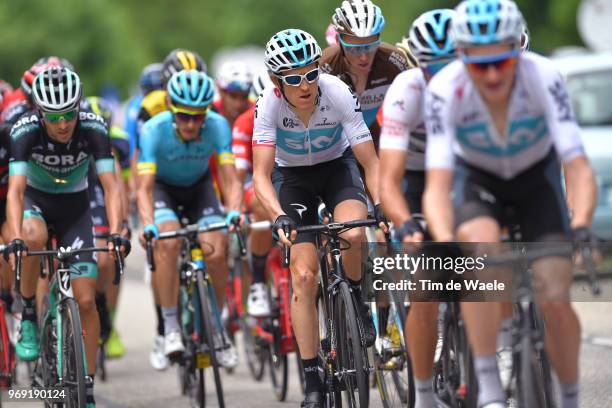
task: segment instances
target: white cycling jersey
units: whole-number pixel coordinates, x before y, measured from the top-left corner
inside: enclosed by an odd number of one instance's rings
[[[430,81],[425,98],[426,124],[428,139],[426,158],[426,169],[452,169],[456,155],[471,165],[506,180],[510,179],[543,159],[554,145],[557,153],[563,164],[584,153],[579,128],[576,122],[562,76],[549,60],[534,53],[524,52],[519,58],[514,86],[510,100],[506,131],[507,135],[499,135],[493,123],[490,113],[461,61],[455,61],[441,71]]]
[[[427,82],[421,69],[410,69],[399,74],[395,79],[388,90],[383,105],[383,121],[379,145],[380,149],[398,150],[407,151],[405,170],[421,171],[425,170],[425,163],[426,133],[424,119],[424,96]]]
[[[273,86],[266,87],[257,102],[253,135],[253,146],[268,146],[276,148],[275,162],[282,167],[309,166],[333,160],[340,157],[347,148],[372,139],[370,132],[364,121],[358,101],[346,84],[336,77],[321,73],[318,86],[319,94],[317,105],[308,125],[303,124],[277,88]]]

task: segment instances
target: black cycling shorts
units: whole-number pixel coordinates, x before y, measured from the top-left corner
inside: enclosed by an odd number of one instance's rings
[[[521,232],[522,240],[526,242],[534,242],[546,240],[566,240],[570,231],[568,212],[561,182],[561,168],[554,150],[552,148],[550,153],[542,160],[510,180],[505,180],[472,166],[458,158],[454,179],[454,198],[456,227],[477,217],[487,216],[496,220],[500,226],[509,226],[505,215],[511,210]]]
[[[179,222],[179,206],[183,208],[183,215],[188,218],[190,223],[198,223],[202,225],[224,221],[224,211],[219,201],[215,192],[211,175],[208,171],[203,177],[191,186],[187,187],[173,186],[156,180],[154,190],[155,224],[159,225],[164,222],[171,221]]]
[[[425,188],[425,171],[406,170],[402,182],[401,188],[403,192],[411,214],[423,216],[422,205],[422,199]]]
[[[74,248],[90,247],[94,245],[92,220],[87,190],[73,193],[57,193],[51,194],[40,191],[28,186],[24,196],[24,220],[28,218],[37,218],[46,223],[48,229],[52,229],[57,239],[57,246]],[[76,262],[72,263],[71,278],[89,277],[96,278],[97,272],[96,257],[94,253],[84,253],[76,256]]]
[[[110,231],[107,215],[103,189],[99,181],[90,179],[88,182],[88,193],[92,218],[94,235],[102,238],[103,237],[108,235]]]
[[[279,167],[275,165],[272,174],[272,181],[283,211],[300,226],[307,225],[315,225],[319,223],[317,210],[320,198],[332,214],[336,206],[340,203],[347,200],[357,200],[367,205],[364,185],[362,181],[356,159],[351,149],[347,149],[341,157],[330,161],[310,166],[288,167]],[[295,242],[316,242],[316,234],[299,234]]]

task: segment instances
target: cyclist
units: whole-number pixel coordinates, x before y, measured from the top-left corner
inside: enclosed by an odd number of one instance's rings
[[[125,348],[113,324],[114,320],[119,291],[119,285],[111,284],[114,272],[114,265],[109,253],[98,253],[97,258],[98,271],[100,271],[96,290],[96,305],[100,317],[101,341],[106,341],[106,353],[109,358],[119,358],[125,353]],[[81,105],[82,110],[90,111],[100,116],[105,120],[115,161],[115,167],[119,180],[117,184],[122,202],[122,233],[129,238],[129,225],[127,221],[128,200],[127,195],[127,178],[130,172],[129,151],[129,139],[127,133],[117,126],[113,126],[112,107],[106,100],[100,97],[87,97]],[[96,241],[96,245],[102,245],[110,230],[108,220],[103,189],[98,181],[95,166],[91,165],[88,174],[88,192]]]
[[[249,96],[253,82],[251,71],[247,65],[243,63],[233,61],[222,65],[216,79],[216,84],[220,97],[214,102],[212,110],[224,116],[232,127],[238,116],[252,106]]]
[[[222,65],[216,79],[216,85],[219,92],[218,98],[214,101],[211,109],[225,118],[232,128],[238,116],[253,106],[253,104],[249,98],[253,82],[252,75],[248,66],[240,62],[232,61]],[[221,192],[216,159],[214,156],[210,158],[209,167],[214,183],[215,189],[219,196]],[[223,201],[226,197],[221,197]]]
[[[585,154],[562,76],[546,58],[520,49],[524,19],[512,0],[468,0],[459,4],[451,30],[459,57],[431,80],[425,98],[425,112],[428,143],[426,154],[426,187],[423,206],[430,231],[437,241],[499,242],[503,209],[508,205],[515,211],[523,240],[527,242],[566,240],[571,226],[575,240],[588,240],[597,193],[594,176]],[[538,283],[540,304],[546,323],[548,353],[561,385],[563,408],[578,407],[578,358],[580,331],[578,319],[569,302],[571,267],[569,260],[560,260],[553,265],[547,259],[534,262],[533,269]],[[500,319],[500,308],[484,303],[463,303],[462,308],[469,338],[475,357],[474,362],[479,388],[478,405],[485,408],[505,407],[506,397],[497,374],[496,341]],[[561,184],[558,157],[564,165],[568,191],[572,191],[573,216],[569,219]],[[455,212],[448,196],[454,182]]]
[[[157,90],[161,90],[163,86],[161,75],[163,67],[162,63],[153,63],[144,67],[141,73],[139,81],[140,94],[132,98],[128,101],[125,116],[124,130],[128,133],[130,144],[130,155],[133,155],[137,147],[138,121],[138,117],[144,97],[150,93]]]
[[[383,98],[393,79],[401,72],[407,69],[408,65],[404,55],[393,46],[380,41],[381,33],[386,23],[380,8],[368,0],[344,0],[332,17],[332,22],[338,34],[338,45],[329,47],[324,50],[321,60],[321,65],[323,72],[337,76],[345,82],[358,96],[365,122],[370,129],[377,149],[380,127],[376,120],[376,114],[382,104]]]
[[[149,119],[158,114],[167,110],[166,99],[166,86],[171,76],[176,72],[183,70],[196,70],[206,72],[206,67],[201,57],[195,52],[179,48],[172,51],[167,55],[163,62],[161,77],[162,79],[162,88],[149,92],[143,99],[138,119],[140,127]]]
[[[251,176],[253,166],[252,155],[252,140],[255,117],[255,107],[253,106],[238,117],[235,122],[232,131],[232,149],[236,159],[236,165],[238,176],[245,190],[244,197],[245,206],[252,215],[253,221],[264,221],[270,218],[254,193],[250,175]],[[271,231],[252,231],[249,238],[250,242],[251,259],[252,281],[247,301],[248,312],[251,316],[261,317],[270,315],[271,311],[265,280],[265,270],[268,254],[272,245]],[[257,96],[262,94],[265,88],[272,85],[268,71],[264,68],[253,81],[253,91]]]
[[[358,99],[341,80],[333,76],[320,73],[321,48],[310,34],[298,29],[287,29],[274,35],[266,45],[265,63],[271,73],[274,86],[267,86],[257,103],[253,136],[253,180],[256,196],[268,213],[270,219],[275,219],[274,228],[284,245],[292,245],[290,265],[292,276],[293,295],[291,305],[292,322],[303,363],[306,383],[306,397],[302,405],[310,408],[322,407],[324,394],[318,370],[318,322],[315,301],[317,286],[318,259],[315,246],[315,235],[303,233],[296,237],[295,226],[317,223],[318,196],[322,198],[338,222],[366,218],[367,212],[365,191],[357,165],[358,161],[364,167],[367,182],[376,204],[376,217],[381,223],[384,218],[378,199],[378,161],[369,130],[363,120]],[[361,228],[346,232],[342,237],[352,243],[352,249],[345,251],[343,257],[347,275],[359,306],[358,310],[368,347],[375,342],[375,329],[361,298],[360,243],[365,241],[365,230]],[[292,231],[288,238],[282,233],[285,226]]]
[[[61,67],[65,64],[70,64],[67,60],[56,57],[46,57],[38,60],[27,70],[23,74],[21,80],[20,87],[6,97],[3,103],[2,115],[0,117],[0,122],[6,123],[15,124],[19,118],[27,112],[33,110],[32,91],[32,84],[34,79],[38,74],[51,67]]]
[[[150,91],[143,99],[141,109],[138,118],[138,131],[136,141],[136,149],[132,156],[132,163],[135,168],[139,160],[139,133],[142,127],[147,120],[160,113],[168,110],[166,86],[173,73],[183,70],[190,70],[195,69],[206,73],[206,67],[200,56],[195,52],[179,48],[171,51],[165,58],[163,62],[161,75],[162,83],[161,89]],[[153,291],[157,322],[157,336],[155,337],[153,349],[150,355],[150,363],[155,370],[165,370],[168,366],[169,362],[163,351],[164,337],[164,320],[162,316],[159,291],[156,285],[157,279],[151,279],[151,284]],[[136,171],[136,176],[133,181],[133,191],[137,191],[138,187],[138,171]]]
[[[48,240],[47,227],[54,227],[58,246],[93,246],[92,222],[87,193],[87,171],[90,159],[94,158],[99,178],[105,193],[111,229],[109,240],[127,245],[121,235],[121,203],[118,194],[110,145],[103,119],[93,113],[79,112],[82,86],[78,75],[69,69],[52,67],[37,75],[33,82],[32,91],[36,114],[22,117],[11,130],[11,157],[9,167],[9,186],[7,198],[7,215],[11,249],[25,246],[36,251],[42,249]],[[80,311],[83,330],[88,334],[84,337],[87,366],[90,379],[87,383],[87,407],[94,407],[93,388],[93,377],[99,333],[99,322],[95,301],[97,266],[92,254],[81,254],[71,275],[71,286]],[[23,299],[22,323],[16,349],[19,358],[28,361],[36,360],[39,352],[34,294],[40,265],[38,259],[25,257],[23,261],[21,288]]]
[[[191,222],[197,222],[202,225],[223,220],[223,210],[215,194],[207,164],[211,155],[216,155],[220,164],[219,171],[227,197],[228,221],[239,214],[242,191],[235,172],[234,157],[231,151],[231,132],[227,121],[217,113],[209,111],[214,95],[214,85],[212,79],[203,72],[191,70],[174,73],[167,85],[169,111],[161,113],[145,123],[143,127],[140,147],[138,205],[145,232],[158,236],[159,232],[179,229],[178,206],[184,206],[185,213]],[[169,357],[182,353],[184,349],[181,337],[177,310],[179,282],[176,266],[180,244],[179,240],[166,240],[158,242],[155,257],[157,268],[153,278],[157,280],[164,323],[164,353]],[[214,248],[214,253],[207,257],[207,265],[212,277],[218,305],[221,310],[225,297],[225,284],[227,280],[226,237],[221,231],[203,234],[203,240]],[[228,349],[219,352],[219,363],[227,367],[237,365],[237,352],[233,345]],[[224,330],[225,342],[231,344]]]
[[[418,62],[420,69],[412,69],[399,74],[389,88],[383,106],[383,123],[380,141],[380,177],[381,199],[386,214],[397,227],[398,237],[402,242],[423,241],[425,235],[420,223],[423,218],[421,202],[425,183],[425,150],[427,139],[424,120],[424,94],[427,84],[433,76],[455,58],[455,50],[449,34],[449,30],[455,10],[439,9],[421,14],[413,23],[409,32],[407,45]],[[415,408],[437,407],[438,402],[433,390],[433,363],[438,334],[437,328],[438,302],[412,302],[404,330],[415,381]]]

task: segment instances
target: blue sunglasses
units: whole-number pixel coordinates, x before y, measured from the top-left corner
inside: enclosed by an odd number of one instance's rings
[[[353,55],[358,56],[369,54],[375,52],[378,48],[381,41],[378,39],[372,42],[364,44],[356,44],[348,43],[343,40],[342,36],[339,36],[340,43],[345,51]]]
[[[446,59],[448,60],[444,60],[436,62],[425,64],[422,65],[423,70],[430,76],[434,76],[436,74],[449,64],[449,63],[453,61],[452,59]]]

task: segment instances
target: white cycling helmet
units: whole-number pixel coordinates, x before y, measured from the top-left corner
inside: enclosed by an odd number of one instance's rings
[[[269,74],[268,70],[264,69],[254,78],[253,85],[253,91],[256,97],[258,97],[268,85],[272,84]]]
[[[335,13],[332,17],[332,23],[339,34],[343,34],[352,35],[358,37],[365,37],[380,34],[386,24],[380,8],[374,4],[369,0],[344,0],[340,7],[336,8]]]
[[[451,32],[456,47],[465,47],[509,42],[520,44],[525,23],[522,15],[514,1],[510,0],[465,0],[456,7],[456,15],[453,21]]]
[[[252,73],[247,65],[240,62],[233,61],[223,64],[219,70],[216,80],[216,84],[219,89],[229,92],[237,92],[248,93],[250,90],[253,83]]]
[[[51,67],[37,75],[33,81],[32,90],[34,103],[41,111],[59,113],[70,111],[78,107],[82,96],[82,86],[79,76],[74,72],[67,68],[61,67]]]
[[[412,53],[418,60],[420,64],[427,64],[435,61],[454,58],[455,54],[455,49],[452,41],[448,33],[455,15],[454,9],[436,9],[422,14],[413,22],[408,39],[409,48]]]
[[[277,33],[270,39],[266,45],[264,61],[268,69],[277,75],[280,71],[304,67],[320,59],[322,53],[321,49],[312,35],[300,29],[287,29]]]

